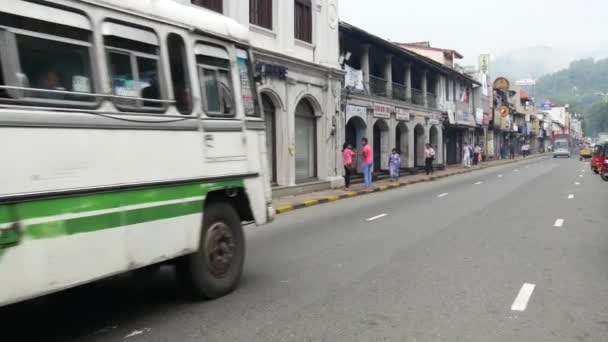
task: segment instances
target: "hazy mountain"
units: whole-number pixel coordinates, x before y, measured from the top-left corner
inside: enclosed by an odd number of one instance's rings
[[[608,57],[608,50],[585,50],[557,48],[546,46],[536,46],[511,51],[493,60],[491,66],[491,73],[493,77],[503,76],[508,78],[513,81],[520,79],[527,78],[537,79],[544,75],[552,73],[567,68],[572,61],[587,58],[603,58]]]

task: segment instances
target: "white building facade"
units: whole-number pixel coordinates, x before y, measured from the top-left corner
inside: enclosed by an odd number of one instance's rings
[[[269,162],[275,194],[281,194],[342,185],[340,144],[341,130],[339,121],[341,85],[343,74],[339,66],[338,0],[173,0],[214,10],[232,18],[249,27],[256,61],[256,70],[259,77],[258,89],[260,93],[265,116]]]

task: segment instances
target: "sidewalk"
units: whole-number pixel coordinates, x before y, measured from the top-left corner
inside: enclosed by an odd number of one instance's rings
[[[521,157],[511,160],[501,160],[485,162],[480,166],[477,166],[467,169],[461,166],[453,166],[445,170],[435,171],[432,176],[428,176],[421,174],[401,177],[398,183],[393,182],[387,179],[374,182],[374,189],[365,189],[363,184],[352,184],[349,192],[342,188],[338,189],[331,189],[292,196],[287,196],[273,199],[272,205],[276,210],[277,214],[288,212],[294,210],[339,200],[392,189],[419,183],[431,181],[460,174],[467,173],[488,168],[537,158],[549,155],[547,153],[532,155],[526,158]]]

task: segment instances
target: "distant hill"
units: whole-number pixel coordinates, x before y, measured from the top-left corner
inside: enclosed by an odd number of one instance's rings
[[[546,46],[534,46],[511,51],[494,59],[491,64],[491,73],[493,77],[503,76],[508,78],[513,81],[520,79],[528,78],[537,79],[544,75],[552,73],[567,68],[571,62],[577,60],[585,58],[604,58],[608,57],[608,50],[585,50],[557,48]]]
[[[571,107],[571,111],[578,112],[586,115],[586,132],[592,134],[601,131],[608,130],[608,106],[606,106],[608,98],[608,59],[595,60],[591,58],[573,61],[567,68],[551,74],[546,75],[538,79],[535,89],[537,103],[549,99],[558,104],[562,105],[568,103]]]

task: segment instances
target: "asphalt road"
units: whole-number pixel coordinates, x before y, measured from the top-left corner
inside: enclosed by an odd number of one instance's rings
[[[191,302],[179,290],[169,268],[153,281],[142,282],[129,275],[114,278],[55,295],[0,310],[0,331],[12,341],[417,341],[608,341],[608,197],[608,185],[577,160],[543,158],[495,168],[305,209],[282,215],[272,224],[248,229],[248,255],[241,286],[235,293],[215,301]]]

